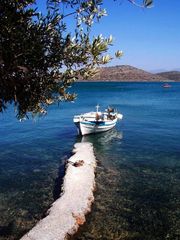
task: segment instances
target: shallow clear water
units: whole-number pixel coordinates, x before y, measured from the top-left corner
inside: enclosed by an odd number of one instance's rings
[[[52,107],[49,111],[48,116],[34,121],[29,120],[22,122],[18,122],[14,117],[14,113],[11,109],[7,114],[0,115],[0,194],[0,239],[19,239],[20,236],[34,225],[46,212],[52,202],[59,196],[61,180],[64,174],[64,163],[69,156],[76,138],[76,132],[72,123],[72,116],[68,114],[67,107],[65,103],[62,108]]]
[[[98,161],[98,166],[96,175],[97,187],[92,211],[87,217],[87,222],[73,239],[121,239],[126,240],[163,239],[169,239],[173,240],[180,239],[180,169],[180,83],[172,83],[172,87],[168,89],[162,88],[162,83],[78,83],[73,88],[79,95],[76,102],[63,104],[59,108],[55,106],[50,108],[48,116],[35,122],[27,121],[20,123],[11,117],[15,114],[11,110],[6,114],[0,116],[0,216],[0,239],[16,239],[29,229],[46,211],[49,206],[59,194],[59,187],[57,183],[63,177],[65,160],[69,155],[73,145],[76,141],[89,141],[94,143],[95,151]],[[92,110],[98,102],[103,110],[110,104],[119,109],[124,115],[123,121],[117,124],[116,128],[108,132],[81,138],[76,136],[76,130],[72,123],[72,115]]]

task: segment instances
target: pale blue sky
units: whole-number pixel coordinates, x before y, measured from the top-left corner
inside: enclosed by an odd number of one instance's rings
[[[124,52],[124,56],[119,60],[113,60],[110,65],[126,64],[141,68],[149,71],[160,70],[164,71],[169,70],[180,69],[180,0],[154,0],[154,8],[144,10],[136,7],[131,4],[126,0],[119,0],[115,1],[111,0],[104,0],[104,6],[108,12],[108,16],[103,18],[100,22],[94,25],[92,32],[93,36],[101,33],[105,36],[113,35],[114,39],[114,45],[110,50],[110,54],[119,49]]]
[[[155,70],[159,69],[168,70],[179,68],[180,70],[180,0],[154,0],[154,8],[143,10],[133,6],[125,0],[120,0],[113,3],[111,0],[105,0],[104,4],[108,12],[108,16],[102,19],[101,23],[95,26],[94,33],[99,32],[105,35],[112,34],[115,39],[113,50],[118,48],[123,49],[124,55],[120,61],[116,60],[112,61],[111,65],[118,64],[128,64],[148,70]]]

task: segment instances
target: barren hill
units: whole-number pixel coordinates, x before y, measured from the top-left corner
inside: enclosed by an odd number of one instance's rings
[[[178,81],[180,81],[180,71],[168,71],[170,72],[166,72],[158,73],[158,75],[169,80]]]
[[[163,76],[159,75],[148,72],[141,69],[136,68],[128,65],[118,65],[120,66],[107,67],[99,68],[99,70],[95,77],[91,80],[106,81],[161,81],[166,80],[168,79]]]

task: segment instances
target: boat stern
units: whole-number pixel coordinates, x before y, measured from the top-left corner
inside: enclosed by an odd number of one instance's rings
[[[124,119],[123,118],[123,115],[119,113],[117,115],[117,119],[120,120]]]

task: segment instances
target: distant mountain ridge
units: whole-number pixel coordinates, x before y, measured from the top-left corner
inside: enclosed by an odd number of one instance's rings
[[[153,81],[155,82],[172,80],[175,81],[180,81],[180,72],[169,72],[154,74],[135,67],[127,65],[120,65],[116,66],[99,68],[98,73],[90,80],[88,81]],[[172,73],[177,73],[175,74],[170,74]]]
[[[169,72],[164,72],[158,73],[158,75],[164,78],[166,78],[170,80],[176,81],[180,81],[180,71],[167,71]]]

